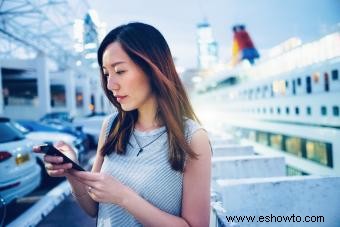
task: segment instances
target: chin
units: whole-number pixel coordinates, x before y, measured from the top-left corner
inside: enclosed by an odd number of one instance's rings
[[[122,110],[126,112],[129,111],[135,110],[136,108],[126,105],[121,105]]]

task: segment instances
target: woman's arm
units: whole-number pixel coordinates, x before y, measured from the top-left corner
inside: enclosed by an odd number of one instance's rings
[[[208,136],[206,130],[201,129],[194,133],[191,142],[191,147],[194,152],[198,154],[198,159],[188,159],[186,165],[184,174],[183,187],[182,216],[191,226],[209,226],[210,218],[210,203],[211,169],[211,159],[212,153]]]
[[[74,196],[80,205],[85,211],[88,214],[92,217],[96,217],[98,209],[98,202],[94,201],[88,194],[88,190],[84,184],[75,179],[72,175],[68,175],[68,179],[71,185]],[[103,157],[100,153],[100,150],[104,143],[105,133],[108,123],[108,119],[105,119],[102,125],[101,131],[100,134],[96,153],[96,157],[91,172],[100,172],[101,167],[103,162]]]
[[[190,145],[193,151],[198,154],[198,159],[188,159],[186,165],[184,173],[183,186],[182,217],[174,216],[162,211],[145,200],[132,190],[128,188],[126,188],[124,197],[120,205],[127,210],[145,226],[209,226],[210,210],[210,190],[211,168],[211,150],[207,133],[202,129],[194,133]]]

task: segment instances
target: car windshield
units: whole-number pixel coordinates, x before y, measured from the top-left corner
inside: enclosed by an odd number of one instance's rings
[[[57,119],[65,121],[67,121],[71,122],[72,120],[72,118],[69,113],[65,112],[56,112],[52,113],[49,113],[44,115],[40,120],[41,121],[52,119]]]
[[[19,123],[17,122],[12,122],[13,126],[22,133],[25,134],[29,133],[31,130],[30,130]]]
[[[24,135],[17,129],[13,126],[11,122],[0,122],[0,143],[2,143],[14,141],[20,140],[24,139]]]

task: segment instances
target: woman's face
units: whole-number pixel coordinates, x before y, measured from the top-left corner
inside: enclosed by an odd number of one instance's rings
[[[132,61],[127,54],[122,48],[119,42],[114,42],[108,46],[105,50],[103,54],[103,70],[104,74],[107,78],[107,88],[112,92],[116,99],[119,104],[120,102],[121,108],[125,111],[130,111],[136,109],[140,109],[144,106],[148,106],[154,99],[151,89],[150,83],[148,78],[139,66]]]

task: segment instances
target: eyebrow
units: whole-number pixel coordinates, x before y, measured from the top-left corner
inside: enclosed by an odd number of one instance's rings
[[[113,68],[119,64],[125,63],[127,63],[123,61],[119,61],[117,62],[116,62],[110,65],[112,68]],[[104,65],[103,66],[103,67],[101,68],[106,69]]]

